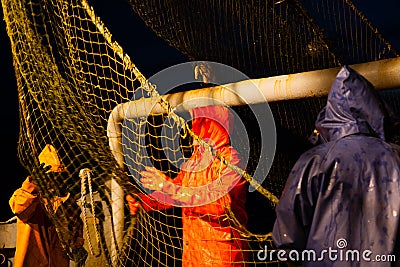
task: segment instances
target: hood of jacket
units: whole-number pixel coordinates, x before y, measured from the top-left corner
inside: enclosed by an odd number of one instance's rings
[[[195,108],[191,110],[192,122],[192,131],[205,141],[217,149],[230,144],[229,134],[231,130],[231,126],[233,121],[233,115],[227,107],[221,106],[208,106],[204,107]]]
[[[320,138],[324,142],[334,141],[343,137],[354,134],[361,134],[372,135],[385,140],[385,133],[384,128],[387,115],[387,111],[384,104],[379,97],[372,84],[356,71],[347,66],[343,66],[339,71],[329,93],[326,105],[319,114],[315,123],[315,127],[318,132]]]

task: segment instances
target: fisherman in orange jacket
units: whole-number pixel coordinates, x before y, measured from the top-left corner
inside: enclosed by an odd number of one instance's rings
[[[163,209],[175,206],[182,206],[183,236],[183,246],[182,265],[186,267],[191,266],[245,266],[246,258],[246,243],[240,236],[237,226],[232,219],[232,213],[241,225],[246,226],[247,222],[247,214],[245,208],[247,183],[241,176],[224,164],[208,150],[197,144],[191,157],[181,166],[181,171],[173,180],[154,167],[147,167],[141,173],[141,180],[143,187],[155,191],[149,195],[141,194],[137,195],[141,204],[130,195],[126,197],[131,215],[135,214],[141,205],[146,211]],[[243,167],[237,151],[230,146],[229,130],[231,130],[233,116],[226,107],[218,106],[209,106],[191,110],[192,120],[192,130],[202,139],[212,145],[213,149],[232,164]]]
[[[79,260],[75,259],[77,266],[82,266],[87,254],[83,248],[83,225],[80,216],[79,208],[75,201],[71,198],[69,193],[60,189],[55,191],[61,192],[61,197],[55,194],[51,197],[45,199],[39,192],[39,190],[32,176],[28,176],[22,184],[20,188],[15,191],[9,201],[12,212],[17,216],[17,227],[16,250],[14,260],[14,267],[68,267],[70,260],[68,253],[74,254],[78,251],[83,255]],[[65,173],[61,174],[64,169],[62,165],[58,166],[53,166],[47,175],[53,175],[54,179],[62,178]],[[59,220],[63,220],[57,233],[56,228],[49,216],[49,212],[53,213]],[[59,236],[59,234],[63,237],[62,242]],[[68,218],[64,215],[68,212]],[[54,184],[49,184],[49,186],[54,186]]]

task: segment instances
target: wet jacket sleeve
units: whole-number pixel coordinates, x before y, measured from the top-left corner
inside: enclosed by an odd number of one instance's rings
[[[15,191],[9,201],[9,204],[13,213],[22,221],[25,222],[29,220],[34,214],[37,207],[40,203],[37,187],[32,183],[30,176],[28,176],[20,188]]]
[[[317,198],[320,186],[320,182],[325,174],[320,171],[320,158],[316,156],[307,159],[307,155],[303,155],[297,162],[293,168],[288,178],[282,195],[276,208],[276,220],[273,228],[272,237],[275,245],[279,248],[285,249],[286,248],[300,250],[305,249],[309,231],[312,221],[315,207],[315,201]]]
[[[169,182],[165,184],[161,191],[155,191],[149,195],[141,194],[137,194],[141,200],[142,206],[146,211],[167,209],[173,206],[178,206],[192,204],[190,210],[193,213],[212,215],[220,215],[226,212],[232,201],[232,197],[240,199],[237,201],[244,201],[243,197],[238,195],[242,192],[246,192],[243,180],[241,180],[241,176],[223,164],[218,164],[218,169],[211,167],[204,173],[196,177],[197,184],[190,187],[182,186],[182,179],[187,173],[183,172],[179,173],[175,179],[167,178]],[[197,190],[196,186],[206,185],[208,186],[202,190]],[[217,183],[210,183],[217,179],[221,181]],[[217,194],[221,197],[214,198]],[[244,190],[237,190],[239,188]],[[205,203],[205,205],[198,205]]]

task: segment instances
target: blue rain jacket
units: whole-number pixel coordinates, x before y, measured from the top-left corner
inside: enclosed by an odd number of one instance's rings
[[[331,88],[325,108],[320,112],[315,124],[319,140],[323,142],[301,155],[291,171],[276,210],[276,220],[272,234],[274,244],[284,251],[278,256],[283,260],[303,261],[303,266],[394,266],[399,257],[398,230],[400,211],[400,165],[399,148],[385,141],[385,125],[388,111],[383,103],[377,96],[371,84],[363,76],[345,65],[339,72]]]

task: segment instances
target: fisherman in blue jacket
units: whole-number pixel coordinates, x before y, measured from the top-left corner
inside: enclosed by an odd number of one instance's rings
[[[387,137],[386,127],[390,119],[389,110],[378,96],[371,83],[350,67],[344,66],[340,70],[331,88],[326,105],[319,114],[315,123],[314,140],[318,139],[321,143],[300,156],[289,176],[282,195],[276,209],[276,221],[273,228],[272,237],[277,250],[275,252],[280,260],[299,263],[306,266],[395,266],[400,258],[400,240],[399,229],[400,207],[400,148],[386,141]]]

